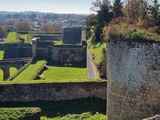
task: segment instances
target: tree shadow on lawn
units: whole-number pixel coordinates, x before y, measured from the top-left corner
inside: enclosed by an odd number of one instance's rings
[[[94,114],[97,112],[101,113],[102,114],[106,114],[106,100],[104,100],[93,98],[88,98],[86,99],[69,100],[65,101],[44,101],[26,102],[0,102],[0,107],[37,107],[41,108],[42,112],[41,116],[45,116],[49,118],[60,116],[64,116],[68,114],[80,114],[86,112],[90,112]]]

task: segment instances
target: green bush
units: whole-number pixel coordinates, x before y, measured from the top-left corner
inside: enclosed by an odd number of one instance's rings
[[[141,32],[135,31],[137,32],[132,32],[131,37],[132,40],[143,40],[144,38],[143,34]]]
[[[23,120],[23,118],[28,117],[28,116],[40,111],[40,109],[38,108],[0,108],[0,120]]]

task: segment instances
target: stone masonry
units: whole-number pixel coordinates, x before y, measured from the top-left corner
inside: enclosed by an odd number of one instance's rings
[[[148,117],[153,116],[159,113],[160,109],[160,89],[159,91],[160,85],[160,42],[154,42],[148,41],[142,42],[138,42],[119,40],[114,39],[114,40],[109,40],[107,49],[108,55],[108,67],[107,65],[108,82],[107,95],[108,93],[107,100],[107,120],[141,120]]]
[[[63,100],[70,100],[84,98],[97,98],[106,100],[106,91],[107,82],[82,82],[78,83],[74,82],[76,83],[50,83],[24,84],[1,84],[0,87],[0,102],[8,102],[13,101],[15,102],[20,101],[24,102],[31,101],[35,101],[52,100],[56,101]]]

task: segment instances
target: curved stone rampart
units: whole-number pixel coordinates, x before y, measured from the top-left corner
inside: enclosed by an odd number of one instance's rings
[[[144,118],[149,117],[158,113],[159,113],[160,109],[159,105],[160,103],[159,101],[160,97],[160,89],[159,91],[160,85],[160,42],[135,42],[131,41],[117,40],[116,39],[108,42],[107,53],[108,51],[108,64],[107,68],[108,80],[108,86],[107,90],[108,94],[107,99],[107,120],[140,120]]]

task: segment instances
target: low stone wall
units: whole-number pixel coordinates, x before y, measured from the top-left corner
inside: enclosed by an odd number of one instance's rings
[[[65,100],[69,100],[83,98],[94,98],[92,97],[103,99],[105,100],[106,98],[106,93],[107,83],[105,82],[82,82],[80,83],[48,83],[30,84],[6,84],[0,85],[0,102],[20,101],[24,101],[22,102],[29,101],[54,100],[54,101]]]

